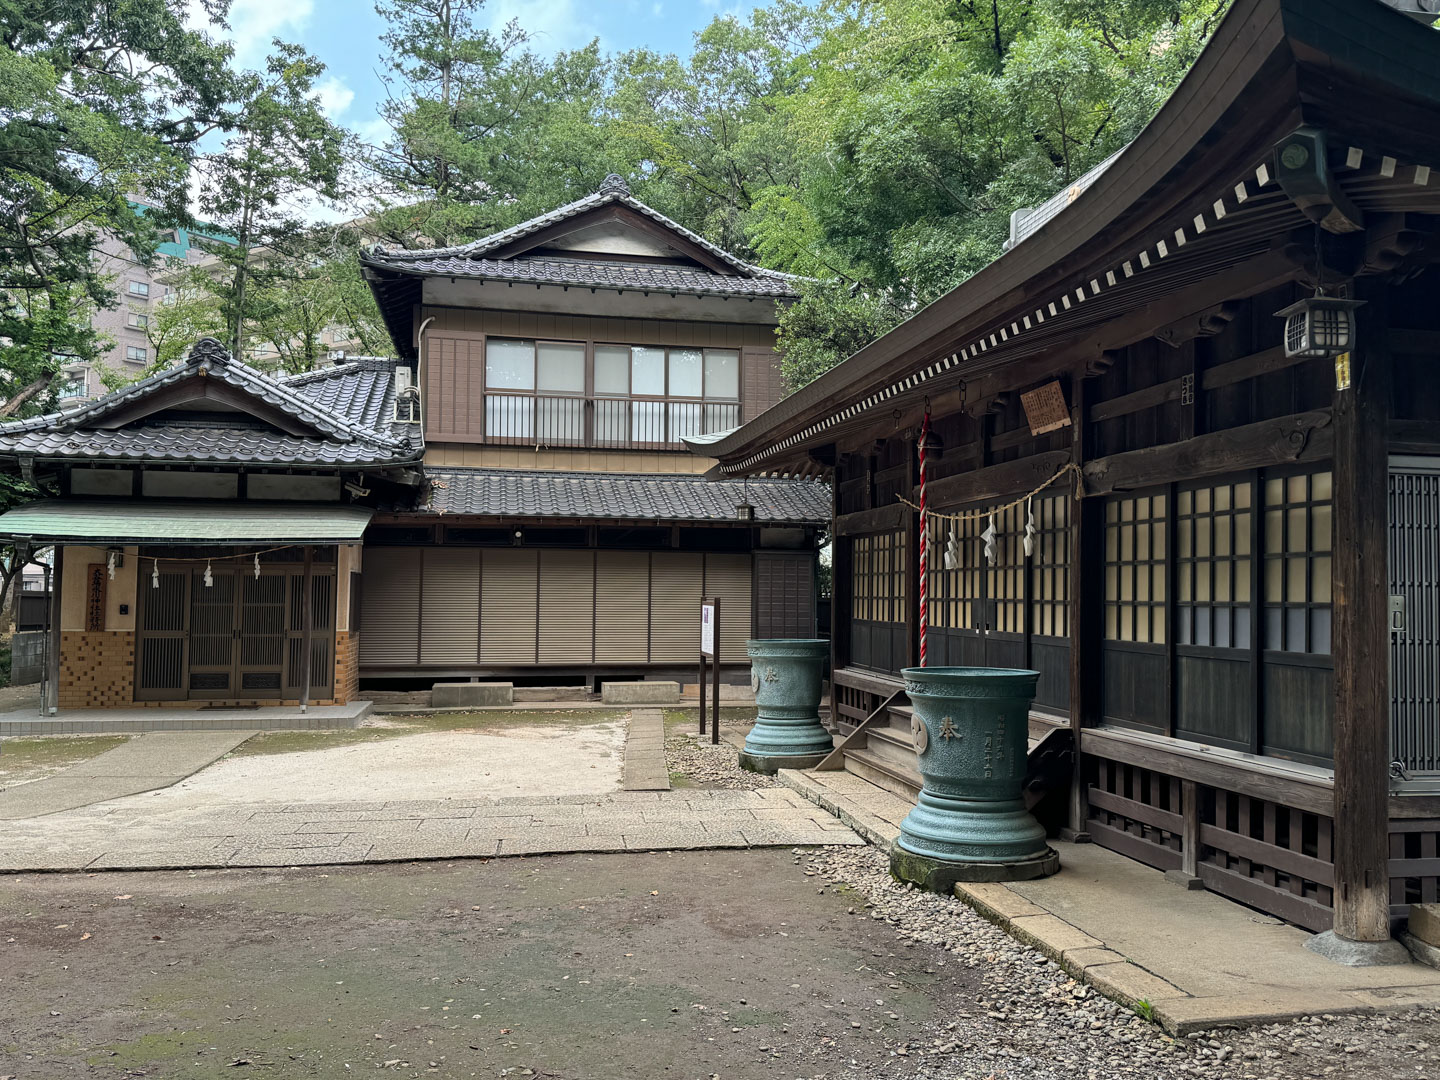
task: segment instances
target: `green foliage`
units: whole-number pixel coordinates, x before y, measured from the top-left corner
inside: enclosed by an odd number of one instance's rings
[[[248,323],[263,317],[268,290],[287,289],[297,257],[303,265],[308,255],[304,245],[305,223],[294,204],[310,195],[340,198],[345,134],[325,117],[315,93],[315,84],[325,66],[301,48],[277,40],[264,72],[245,72],[238,78],[237,111],[222,149],[201,162],[200,212],[214,227],[234,238],[235,243],[213,242],[209,248],[224,268],[212,285],[226,329],[226,339],[232,353],[243,356]]]
[[[5,399],[0,416],[24,415],[53,405],[55,376],[64,363],[94,359],[103,345],[89,325],[95,307],[114,307],[118,300],[93,256],[104,233],[145,263],[153,257],[160,226],[186,221],[186,174],[197,141],[210,126],[224,121],[232,87],[227,47],[186,26],[190,6],[180,0],[129,0],[120,4],[90,0],[57,0],[44,4],[0,3],[0,180],[0,393]],[[126,197],[142,190],[155,209],[150,215],[135,215]],[[203,0],[198,8],[213,19],[224,19],[229,0]]]
[[[781,313],[778,335],[782,377],[788,389],[793,391],[813,380],[902,321],[907,313],[882,294],[855,291],[831,282],[817,282],[803,287],[801,298]]]

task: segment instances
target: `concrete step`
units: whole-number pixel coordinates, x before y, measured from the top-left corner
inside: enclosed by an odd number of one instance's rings
[[[917,771],[898,766],[866,749],[855,749],[845,751],[845,770],[885,789],[902,798],[913,802],[917,799],[924,780]]]

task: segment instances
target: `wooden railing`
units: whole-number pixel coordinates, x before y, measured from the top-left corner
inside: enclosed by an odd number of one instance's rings
[[[740,423],[740,403],[669,399],[657,397],[586,397],[540,392],[488,391],[485,398],[485,441],[498,444],[625,449],[681,449],[681,438],[731,429]]]

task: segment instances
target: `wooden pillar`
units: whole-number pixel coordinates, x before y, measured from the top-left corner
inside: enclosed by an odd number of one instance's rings
[[[1370,290],[1368,306],[1358,309],[1357,348],[1352,356],[1350,389],[1334,391],[1335,458],[1334,469],[1333,655],[1335,664],[1334,757],[1334,933],[1339,937],[1363,943],[1390,939],[1388,866],[1389,648],[1387,579],[1388,469],[1386,437],[1390,390],[1390,366],[1386,346],[1386,305],[1383,287]]]
[[[61,667],[62,619],[62,603],[64,568],[64,547],[58,542],[54,548],[51,597],[50,601],[49,654],[47,658],[47,684],[45,698],[42,702],[42,712],[52,714],[58,709],[59,683]]]
[[[832,480],[832,519],[830,533],[831,557],[831,587],[832,593],[828,631],[830,639],[830,717],[832,730],[838,731],[841,716],[838,706],[838,688],[835,681],[835,672],[847,664],[850,652],[849,636],[851,621],[850,600],[852,564],[850,554],[850,540],[839,535],[835,527],[835,521],[840,515],[839,487],[847,459],[844,455],[837,455]],[[842,640],[842,632],[847,636]]]
[[[301,679],[301,690],[300,707],[303,713],[308,707],[311,687],[312,644],[314,619],[312,609],[313,571],[313,545],[304,545],[304,565],[300,615],[302,634]]]
[[[919,661],[918,635],[919,631],[919,549],[924,540],[919,534],[919,512],[911,510],[906,514],[904,537],[906,563],[905,568],[905,590],[906,666],[916,666]],[[916,440],[906,438],[904,442],[907,459],[904,488],[913,502],[918,495],[918,446]]]
[[[1068,827],[1062,831],[1062,838],[1074,842],[1089,842],[1087,827],[1089,808],[1081,743],[1082,729],[1094,721],[1100,673],[1099,641],[1101,628],[1099,584],[1101,568],[1096,557],[1103,527],[1098,499],[1082,499],[1071,503],[1069,544],[1068,613],[1070,640],[1070,720],[1074,753]],[[1072,462],[1083,466],[1086,459],[1087,425],[1084,373],[1078,372],[1072,379]]]

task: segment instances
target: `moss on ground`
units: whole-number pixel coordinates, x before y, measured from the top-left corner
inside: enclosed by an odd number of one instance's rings
[[[685,725],[695,728],[698,723],[698,707],[687,707],[685,708],[672,708],[664,710],[664,721],[667,731]],[[755,706],[722,706],[721,711],[722,725],[731,722],[749,724],[754,722],[756,715]]]
[[[232,752],[232,756],[255,756],[328,749],[429,733],[467,731],[498,731],[543,725],[582,726],[616,722],[627,714],[622,710],[487,710],[460,713],[398,714],[384,717],[386,726],[325,730],[264,732],[248,740]]]
[[[90,759],[127,741],[129,735],[119,735],[10,737],[0,740],[0,787],[43,778]]]

